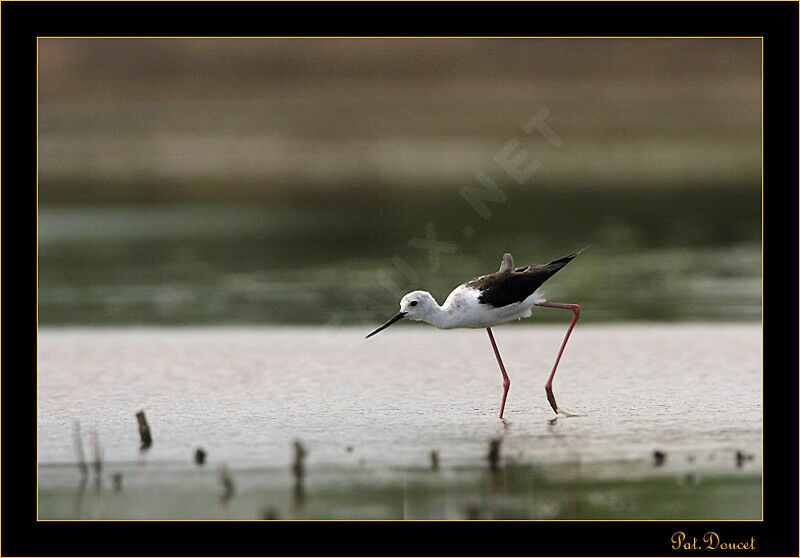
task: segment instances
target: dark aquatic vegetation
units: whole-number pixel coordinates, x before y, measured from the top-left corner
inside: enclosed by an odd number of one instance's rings
[[[314,467],[321,480],[303,503],[292,489],[292,479],[285,467],[259,466],[242,468],[223,484],[216,470],[192,470],[195,465],[187,463],[142,472],[134,462],[113,464],[114,472],[125,475],[124,490],[99,495],[76,492],[74,463],[40,465],[40,519],[241,519],[245,520],[304,519],[505,519],[729,519],[740,520],[761,518],[761,477],[759,468],[736,470],[731,451],[726,467],[703,471],[679,470],[684,460],[675,458],[676,470],[649,469],[632,460],[595,463],[589,468],[579,462],[511,462],[493,474],[484,466],[453,466],[442,479],[428,469],[427,454],[418,455],[419,466],[407,468]],[[511,440],[502,442],[508,454]]]
[[[666,454],[659,450],[657,450],[653,452],[654,464],[656,467],[663,465],[666,459]]]

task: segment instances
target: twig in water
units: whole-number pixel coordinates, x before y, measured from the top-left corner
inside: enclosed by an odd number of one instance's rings
[[[303,483],[305,472],[304,460],[307,453],[304,447],[299,440],[295,440],[294,444],[295,454],[292,470],[295,480],[293,498],[295,514],[302,514],[305,500],[305,491]]]
[[[299,440],[295,440],[294,444],[295,452],[295,458],[292,467],[293,474],[297,483],[302,483],[305,472],[304,460],[306,455],[306,450]]]
[[[136,415],[138,423],[141,442],[140,451],[143,452],[150,448],[153,442],[149,426],[146,419],[144,411],[138,411]]]
[[[227,504],[233,497],[235,493],[235,485],[231,476],[226,466],[222,465],[219,469],[219,477],[223,488],[223,492],[220,499],[223,504]]]
[[[199,465],[203,465],[205,463],[206,457],[206,452],[201,448],[197,448],[196,453],[195,451],[194,459],[195,463]]]
[[[755,455],[751,454],[744,454],[741,450],[737,450],[736,455],[736,462],[737,468],[741,468],[745,462],[752,461]]]

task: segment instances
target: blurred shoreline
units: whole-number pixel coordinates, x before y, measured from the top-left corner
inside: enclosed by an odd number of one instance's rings
[[[593,248],[546,286],[549,294],[593,306],[586,320],[759,320],[761,293],[761,40],[600,40],[518,39],[332,40],[274,39],[253,40],[43,39],[39,41],[38,190],[39,318],[43,324],[345,323],[368,323],[393,309],[404,292],[422,288],[443,299],[456,284],[497,268],[500,256],[510,250],[520,264],[542,263],[590,244]],[[439,255],[418,247],[433,238],[447,251]]]
[[[163,190],[169,199],[266,200],[355,189],[420,191],[475,182],[475,173],[493,168],[499,151],[514,140],[542,164],[527,187],[589,188],[665,188],[688,183],[759,187],[761,175],[761,45],[759,40],[358,40],[115,40],[45,39],[39,41],[39,204],[122,200],[153,201],[149,190]],[[547,124],[563,141],[555,150],[542,136],[524,134],[523,127],[541,110],[547,111]]]

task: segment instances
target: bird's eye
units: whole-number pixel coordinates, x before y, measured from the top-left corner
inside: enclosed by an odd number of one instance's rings
[[[408,304],[411,306],[416,306],[418,303],[418,301],[412,301]]]

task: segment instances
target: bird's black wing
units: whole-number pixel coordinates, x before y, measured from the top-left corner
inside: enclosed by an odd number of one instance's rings
[[[523,301],[536,291],[544,282],[574,259],[578,253],[572,254],[545,264],[516,268],[512,270],[502,270],[492,274],[479,277],[467,282],[466,286],[475,288],[481,291],[479,298],[480,303],[489,305],[496,308],[502,307]]]

